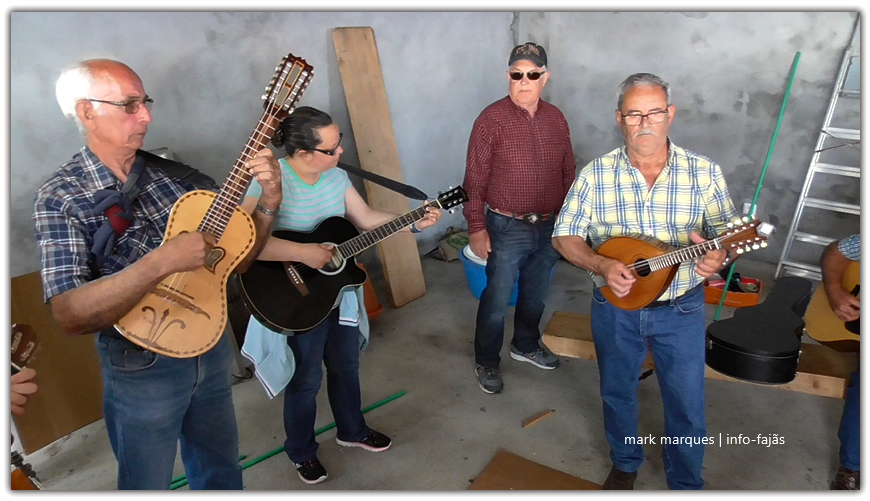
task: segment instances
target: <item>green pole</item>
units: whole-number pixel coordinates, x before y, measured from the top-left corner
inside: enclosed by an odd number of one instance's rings
[[[777,121],[768,150],[767,154],[752,203],[750,207],[749,218],[754,219],[757,202],[773,151],[782,121],[799,61],[802,53],[798,51],[795,55],[792,66],[787,86]],[[732,265],[727,276],[713,321],[718,321],[727,292],[735,267]]]
[[[362,409],[362,413],[364,414],[374,409],[401,397],[407,393],[403,390],[385,399],[370,405]],[[278,454],[284,450],[283,446],[278,448],[248,462],[242,465],[243,470]],[[172,480],[170,487],[171,491],[188,484],[186,476],[182,475]],[[335,421],[315,431],[315,436],[323,433],[335,427]],[[240,461],[248,456],[241,456],[239,459]]]

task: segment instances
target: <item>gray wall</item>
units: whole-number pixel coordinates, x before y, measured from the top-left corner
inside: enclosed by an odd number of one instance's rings
[[[368,26],[374,28],[405,182],[433,195],[462,181],[466,146],[472,122],[485,106],[506,94],[505,55],[515,43],[533,39],[547,46],[553,74],[544,96],[563,110],[571,126],[578,167],[617,146],[621,139],[613,117],[616,84],[636,70],[655,72],[670,82],[678,111],[671,138],[678,144],[713,158],[722,165],[736,205],[752,199],[775,125],[795,50],[803,54],[756,214],[780,227],[771,248],[755,258],[776,263],[786,234],[844,49],[848,46],[856,13],[620,13],[588,12],[554,13],[466,12],[182,13],[12,12],[11,17],[11,200],[10,253],[12,277],[38,269],[31,219],[34,190],[83,143],[73,124],[64,119],[54,99],[54,83],[62,67],[91,56],[121,59],[138,72],[156,102],[145,148],[168,147],[182,160],[222,181],[262,113],[261,93],[281,57],[290,51],[314,66],[314,79],[300,102],[327,110],[345,131],[351,130],[331,36],[333,27]],[[464,224],[460,213],[446,216],[433,233],[419,235],[421,251],[429,250],[447,226]],[[345,162],[358,165],[352,134],[346,134]]]

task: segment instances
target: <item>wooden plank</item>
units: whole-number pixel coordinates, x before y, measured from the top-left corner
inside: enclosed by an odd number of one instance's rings
[[[803,343],[801,349],[797,375],[793,381],[784,385],[767,385],[736,379],[706,367],[705,377],[717,380],[732,381],[835,398],[844,398],[849,376],[858,365],[858,355],[854,353],[842,353],[823,346]],[[553,314],[543,334],[543,342],[556,355],[589,360],[597,360],[591,330],[591,321],[590,316],[558,311]],[[649,352],[643,366],[644,371],[655,367]]]
[[[403,178],[373,29],[368,27],[333,28],[333,39],[355,140],[362,169],[402,182]],[[399,307],[424,295],[426,291],[416,239],[409,232],[401,232],[377,244],[391,302],[394,307]],[[368,204],[375,209],[400,214],[409,213],[410,207],[407,199],[402,195],[365,180]]]
[[[469,487],[470,490],[601,490],[603,486],[537,463],[501,449]]]
[[[35,329],[39,343],[35,358],[30,365],[37,373],[35,381],[39,390],[27,400],[24,416],[15,416],[14,420],[25,453],[29,454],[89,424],[102,418],[102,388],[101,369],[93,335],[77,336],[73,337],[63,334],[55,323],[49,306],[44,304],[41,281],[38,271],[11,279],[11,323],[29,324]]]

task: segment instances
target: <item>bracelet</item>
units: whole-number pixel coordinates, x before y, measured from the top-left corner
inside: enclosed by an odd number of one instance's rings
[[[262,213],[267,216],[273,216],[277,214],[279,209],[277,208],[273,210],[268,209],[263,206],[262,204],[258,202],[256,206],[256,210]]]
[[[410,228],[411,233],[417,234],[415,233],[421,233],[421,230],[417,229],[416,224],[416,222],[412,224]]]

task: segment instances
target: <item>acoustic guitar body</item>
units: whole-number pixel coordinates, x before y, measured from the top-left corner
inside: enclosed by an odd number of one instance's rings
[[[806,331],[808,336],[821,344],[828,346],[838,351],[847,352],[855,352],[860,350],[860,329],[850,329],[852,322],[845,323],[837,317],[831,308],[823,285],[819,284],[808,307],[805,319],[806,323]],[[853,261],[845,271],[842,283],[843,289],[857,296],[860,279],[860,261]]]
[[[163,355],[176,358],[191,358],[205,353],[217,344],[224,332],[227,320],[227,280],[237,265],[252,250],[256,235],[253,221],[249,214],[239,207],[235,207],[221,237],[206,260],[206,265],[194,271],[171,274],[151,291],[128,313],[114,325],[124,337],[142,347]],[[184,233],[197,231],[217,196],[210,191],[198,190],[187,193],[176,202],[170,215],[163,242]]]
[[[678,267],[673,266],[656,271],[645,272],[643,266],[633,271],[636,279],[628,296],[618,298],[608,286],[601,287],[600,291],[611,304],[623,310],[634,310],[641,309],[664,293],[676,274]],[[600,255],[617,260],[627,265],[654,258],[675,250],[672,246],[652,237],[632,235],[611,238],[603,243],[596,251]]]

